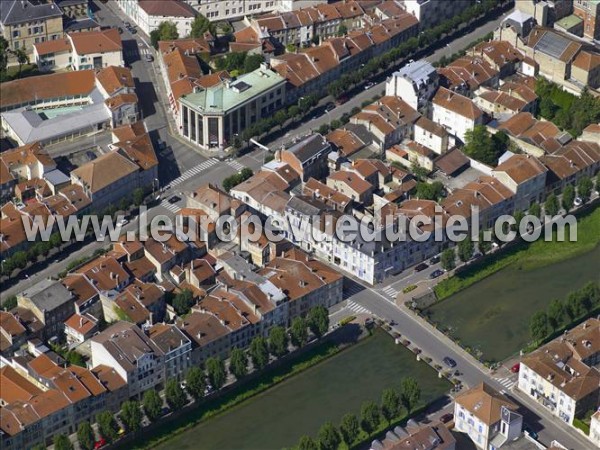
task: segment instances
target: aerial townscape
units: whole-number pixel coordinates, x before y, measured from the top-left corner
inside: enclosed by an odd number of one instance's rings
[[[600,448],[600,0],[0,0],[0,450],[192,449],[273,450],[587,450]]]

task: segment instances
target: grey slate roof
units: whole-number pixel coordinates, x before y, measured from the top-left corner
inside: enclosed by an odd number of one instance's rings
[[[291,145],[287,150],[292,153],[303,163],[323,152],[328,152],[332,149],[330,145],[321,134],[313,134]]]
[[[46,279],[36,284],[25,291],[22,292],[22,296],[29,299],[41,310],[51,311],[59,307],[65,303],[72,301],[73,297],[72,293],[58,281]]]
[[[59,7],[54,2],[48,3],[46,1],[34,0],[0,0],[0,22],[4,25],[10,25],[37,20],[41,20],[54,17],[61,17],[62,13]]]

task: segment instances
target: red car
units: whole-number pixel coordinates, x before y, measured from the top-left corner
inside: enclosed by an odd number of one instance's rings
[[[99,449],[106,445],[106,440],[103,438],[99,438],[101,439],[96,442],[95,441],[94,448],[95,450]]]
[[[510,370],[511,370],[512,373],[518,373],[520,369],[520,363],[516,363],[516,364],[512,366]]]

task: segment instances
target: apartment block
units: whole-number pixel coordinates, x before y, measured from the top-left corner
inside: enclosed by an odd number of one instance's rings
[[[33,60],[42,71],[70,68],[74,70],[100,69],[112,66],[123,66],[122,44],[120,35],[116,27],[100,31],[86,31],[67,34],[65,38],[34,44]]]
[[[583,21],[583,31],[585,37],[596,40],[600,39],[600,1],[596,0],[573,0],[573,13]]]
[[[166,381],[165,374],[165,355],[155,343],[141,330],[134,324],[126,322],[118,322],[92,338],[91,343],[92,367],[105,366],[111,367],[128,383],[129,397],[135,397],[140,395],[146,390],[164,385]]]
[[[484,117],[483,113],[472,100],[466,97],[442,87],[439,88],[432,101],[433,112],[432,117],[433,122],[440,124],[453,136],[463,142],[465,139],[465,134],[468,130],[472,130],[475,126],[484,123]]]
[[[518,385],[519,390],[535,400],[556,416],[571,426],[575,418],[582,418],[586,413],[596,411],[600,404],[600,342],[600,320],[593,318],[586,321],[523,358],[520,367]]]
[[[410,62],[398,71],[393,73],[386,83],[386,96],[395,96],[399,97],[411,106],[413,109],[421,111],[433,97],[439,85],[439,77],[437,72],[431,64],[424,60]]]
[[[404,6],[407,11],[418,19],[421,30],[431,28],[455,16],[460,14],[466,9],[475,3],[471,0],[457,0],[453,1],[439,0],[404,0]]]
[[[24,50],[28,55],[32,55],[34,44],[61,39],[63,35],[63,13],[54,1],[43,2],[28,0],[5,0],[0,3],[0,30],[3,37],[7,40],[11,51]]]

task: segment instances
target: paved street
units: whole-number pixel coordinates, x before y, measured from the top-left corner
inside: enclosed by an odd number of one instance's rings
[[[457,364],[456,368],[461,374],[460,378],[467,386],[473,386],[484,381],[496,389],[505,393],[530,410],[525,413],[525,420],[539,435],[540,441],[547,444],[556,439],[569,448],[576,449],[582,449],[589,448],[589,442],[577,434],[557,418],[540,408],[528,398],[519,393],[514,393],[511,389],[516,380],[516,376],[502,371],[497,375],[487,370],[455,343],[404,307],[395,305],[391,299],[378,289],[363,286],[351,281],[345,287],[348,294],[345,311],[341,310],[336,315],[337,321],[356,312],[358,308],[363,308],[378,317],[394,322],[393,330],[400,333],[403,339],[408,339],[411,343],[411,347],[415,346],[421,349],[424,355],[429,356],[441,365],[444,357],[449,357],[455,360]]]
[[[361,107],[362,102],[372,99],[375,95],[383,95],[385,92],[385,76],[381,79],[377,79],[377,84],[367,90],[360,92],[356,95],[351,97],[347,102],[342,105],[338,106],[328,114],[324,113],[321,107],[321,114],[317,117],[311,116],[312,119],[299,126],[295,129],[290,131],[284,136],[268,142],[262,142],[272,150],[279,148],[284,144],[296,136],[301,136],[307,133],[311,130],[316,130],[322,125],[329,123],[332,120],[341,118],[343,114],[350,113],[354,107]],[[512,12],[512,10],[505,13],[498,18],[485,24],[474,31],[452,41],[449,45],[437,50],[425,59],[430,62],[436,62],[445,56],[449,56],[463,49],[472,42],[496,29],[505,16]],[[329,97],[321,98],[321,104],[325,104],[335,99]]]

